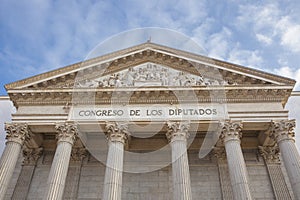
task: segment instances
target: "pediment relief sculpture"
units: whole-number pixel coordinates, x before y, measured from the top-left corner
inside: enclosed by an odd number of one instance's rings
[[[152,63],[145,63],[140,65],[128,68],[128,69],[120,71],[117,73],[107,75],[94,79],[86,79],[76,83],[76,87],[104,87],[130,87],[153,86],[196,86],[219,85],[229,85],[230,83],[224,80],[215,80],[208,78],[204,77],[201,75],[199,76],[160,65]],[[230,84],[236,84],[235,82]]]

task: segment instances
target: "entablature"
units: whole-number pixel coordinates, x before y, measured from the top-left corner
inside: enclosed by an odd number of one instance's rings
[[[83,88],[41,89],[21,89],[9,90],[9,95],[16,107],[23,105],[47,105],[51,104],[56,105],[72,105],[73,103],[84,104],[109,104],[113,103],[128,104],[135,104],[168,103],[175,104],[179,102],[191,103],[210,102],[237,102],[280,102],[284,105],[290,95],[293,88],[292,86],[278,85],[274,86],[270,85],[268,86],[254,85],[248,86],[236,85],[234,86],[216,86],[172,87],[136,87],[114,88]]]

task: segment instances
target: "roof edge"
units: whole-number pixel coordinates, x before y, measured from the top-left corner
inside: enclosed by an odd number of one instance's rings
[[[138,45],[133,46],[113,52],[96,57],[85,61],[81,61],[73,64],[67,65],[63,67],[46,72],[27,78],[7,84],[4,86],[7,92],[10,89],[36,81],[40,78],[45,76],[50,77],[58,75],[62,73],[65,73],[79,69],[83,64],[92,64],[112,58],[117,55],[124,54],[136,51],[145,48],[152,48],[165,51],[170,53],[177,54],[181,54],[186,57],[200,61],[205,61],[211,64],[219,64],[219,65],[230,69],[252,74],[253,75],[264,76],[270,79],[276,79],[281,81],[287,84],[295,85],[296,81],[293,79],[277,75],[271,73],[256,69],[251,68],[236,64],[212,58],[191,52],[186,51],[150,42],[146,42]]]

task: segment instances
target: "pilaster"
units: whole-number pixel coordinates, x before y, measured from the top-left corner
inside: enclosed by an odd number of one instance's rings
[[[81,147],[73,147],[71,153],[70,163],[67,176],[65,188],[64,192],[63,199],[76,199],[78,198],[77,194],[79,187],[79,181],[81,173],[82,163],[83,159],[87,156],[87,151],[85,148]]]
[[[296,199],[300,199],[300,156],[296,146],[294,138],[295,134],[294,130],[295,126],[295,120],[282,120],[280,121],[273,121],[271,122],[270,131],[270,137],[276,141],[279,147],[285,167],[286,167],[287,173]]]
[[[222,199],[225,200],[232,200],[233,198],[233,193],[231,184],[230,179],[229,172],[226,155],[225,147],[223,146],[221,147],[215,147],[213,150],[214,156],[217,158],[218,166],[220,180],[220,184],[222,192]]]
[[[279,149],[277,145],[276,144],[272,146],[259,146],[259,151],[261,155],[264,159],[269,175],[272,186],[276,199],[281,200],[285,200],[292,199],[292,198],[286,183],[281,169]]]

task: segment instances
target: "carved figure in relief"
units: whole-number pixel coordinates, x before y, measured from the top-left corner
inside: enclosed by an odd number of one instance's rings
[[[227,85],[231,84],[227,81],[223,80],[220,81],[197,75],[190,74],[173,69],[169,69],[163,66],[149,63],[134,67],[131,67],[127,70],[122,71],[117,74],[107,75],[103,77],[98,78],[94,80],[83,80],[76,84],[80,87],[118,87],[129,86],[127,87],[136,86],[140,86],[145,84],[151,86],[196,86],[219,85]]]
[[[191,86],[195,86],[196,84],[196,79],[194,78],[192,78],[190,82]]]
[[[115,74],[111,75],[108,81],[109,86],[115,86]]]
[[[109,80],[105,79],[103,81],[103,87],[108,87],[109,86],[108,81]]]
[[[115,86],[117,87],[121,87],[123,85],[121,81],[117,75],[117,77],[115,81]]]
[[[134,80],[134,74],[135,76],[133,68],[129,68],[127,72],[125,72],[125,73],[121,79],[122,79],[123,84],[125,84],[127,86],[133,86]]]
[[[204,81],[202,76],[200,76],[196,82],[196,84],[197,86],[204,85]]]
[[[180,86],[180,81],[178,77],[175,77],[174,80],[174,86]]]
[[[161,76],[160,80],[162,81],[162,85],[165,86],[169,85],[168,76],[168,75],[165,69],[164,69],[161,74]]]

